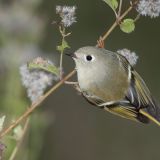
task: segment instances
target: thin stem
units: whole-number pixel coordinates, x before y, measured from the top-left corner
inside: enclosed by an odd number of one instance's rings
[[[121,15],[122,5],[123,0],[120,0],[119,4],[118,17]]]
[[[138,21],[140,17],[140,14],[138,14],[134,20],[134,22]]]
[[[23,130],[23,132],[21,136],[21,139],[18,141],[16,146],[13,151],[9,159],[10,160],[15,160],[15,158],[17,154],[17,153],[19,150],[23,141],[29,126],[29,118],[28,118],[25,123]]]
[[[46,98],[53,92],[57,89],[67,80],[74,75],[76,71],[74,70],[72,71],[65,77],[55,85],[47,92],[35,103],[30,106],[26,112],[25,110],[25,113],[20,116],[16,121],[9,125],[10,126],[5,129],[1,131],[3,132],[0,133],[0,139],[4,137],[7,134],[20,123],[32,113]]]
[[[118,16],[118,15],[116,11],[114,10],[112,11],[114,12],[116,19]]]
[[[122,20],[133,8],[138,2],[140,0],[137,0],[133,3],[132,3],[130,7],[120,16],[120,20]]]
[[[60,31],[62,38],[61,45],[62,47],[65,40],[65,37],[69,36],[71,33],[66,33],[66,30],[64,26],[63,25],[59,27],[59,31]],[[64,49],[60,51],[60,81],[63,77],[63,56],[65,47]]]
[[[61,51],[60,56],[60,79],[62,79],[63,75],[63,51]]]
[[[111,33],[113,31],[117,25],[117,21],[115,21],[108,31],[102,36],[102,40],[104,41]]]
[[[61,80],[63,76],[63,72],[62,74],[63,70],[62,72],[63,68],[63,54],[64,50],[61,50],[60,55],[60,78]],[[59,29],[60,32],[62,37],[61,45],[62,45],[65,37],[65,27],[64,26],[60,26]]]

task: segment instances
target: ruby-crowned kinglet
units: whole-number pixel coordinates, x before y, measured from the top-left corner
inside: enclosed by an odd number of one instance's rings
[[[73,54],[71,55],[75,61],[78,79],[78,86],[77,84],[78,89],[87,100],[91,103],[99,107],[125,118],[142,122],[147,124],[151,120],[160,125],[160,108],[156,104],[154,100],[151,95],[149,90],[142,79],[139,75],[129,63],[125,57],[117,53],[112,52],[104,49],[96,47],[89,46],[87,47],[83,47],[79,49]]]

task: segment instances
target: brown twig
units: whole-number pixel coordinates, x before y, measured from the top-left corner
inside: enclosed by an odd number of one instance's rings
[[[16,121],[9,125],[10,126],[5,129],[1,131],[3,132],[0,133],[0,139],[4,137],[7,134],[20,123],[32,113],[45,99],[53,92],[57,89],[67,80],[72,76],[74,75],[76,71],[74,70],[72,71],[65,77],[55,85],[47,92],[35,103],[30,106],[26,112],[25,110],[25,113],[20,116]]]
[[[120,0],[119,5],[118,16],[120,16],[121,15],[122,5],[123,0]]]

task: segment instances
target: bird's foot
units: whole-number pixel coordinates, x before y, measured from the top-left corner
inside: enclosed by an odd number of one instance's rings
[[[82,93],[81,88],[80,90],[79,83],[78,82],[66,81],[63,83],[73,86],[74,90],[75,89],[80,93]]]

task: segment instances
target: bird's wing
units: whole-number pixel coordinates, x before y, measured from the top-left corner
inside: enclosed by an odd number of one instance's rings
[[[130,102],[133,105],[138,109],[142,108],[151,107],[154,109],[156,108],[156,105],[154,101],[148,88],[143,80],[135,70],[132,70],[131,73],[130,87],[129,86],[128,92],[126,96],[126,97]]]
[[[155,102],[148,88],[143,80],[135,70],[132,70],[132,76],[130,86],[127,93],[126,98],[127,99],[130,101],[131,105],[133,105],[136,109],[138,111],[138,115],[140,116],[137,117],[139,121],[144,122],[146,121],[144,121],[147,117],[147,119],[152,121],[158,125],[160,126],[160,109]]]
[[[115,104],[117,105],[108,106],[104,107],[104,109],[114,114],[124,118],[136,121],[139,121],[143,123],[148,123],[149,121],[148,117],[145,116],[138,111],[135,109],[137,108],[135,108],[128,104],[129,105]]]
[[[146,117],[157,124],[160,125],[160,109],[155,102],[148,88],[143,80],[140,76],[133,68],[129,63],[123,56],[119,55],[119,58],[121,65],[127,73],[128,74],[128,78],[130,82],[130,85],[127,93],[124,99],[129,101],[131,106],[135,107],[135,108],[138,113],[139,114],[136,114],[141,116],[138,116],[138,120],[143,122],[143,120],[147,121],[143,118]]]
[[[102,101],[99,97],[88,94],[89,93],[82,92],[84,97],[87,101],[93,105],[110,112],[113,114],[117,115],[124,118],[136,121],[139,121],[144,123],[148,123],[149,121],[149,119],[145,116],[140,113],[139,112],[135,107],[131,105],[129,101],[124,100],[115,102],[115,101],[110,102],[106,102]]]
[[[126,58],[121,55],[118,54],[118,56],[120,63],[123,68],[127,73],[128,74],[128,78],[130,85],[127,93],[125,98],[130,101],[130,103],[138,109],[143,108],[145,108],[149,106],[153,108],[154,110],[155,106],[155,103],[148,88],[143,80],[140,76],[133,68],[129,63]]]

